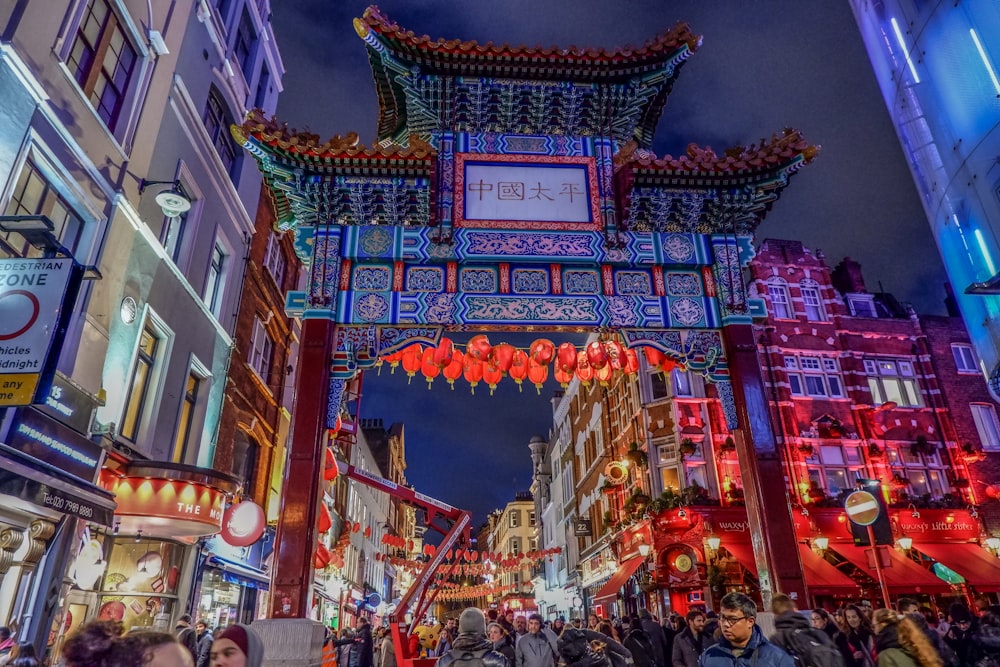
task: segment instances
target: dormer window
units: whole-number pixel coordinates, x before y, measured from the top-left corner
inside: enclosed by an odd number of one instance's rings
[[[877,318],[878,316],[874,302],[874,296],[867,294],[852,294],[847,296],[847,304],[850,310],[852,316],[858,317]]]

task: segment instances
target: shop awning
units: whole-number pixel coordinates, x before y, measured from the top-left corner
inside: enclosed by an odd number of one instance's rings
[[[800,557],[803,567],[809,592],[813,594],[828,594],[857,592],[859,588],[858,584],[845,574],[838,570],[830,563],[816,553],[806,544],[799,544]]]
[[[755,577],[759,576],[758,575],[752,544],[748,543],[728,542],[722,543],[722,548],[726,549],[737,561]]]
[[[213,555],[208,561],[209,565],[217,568],[221,571],[223,580],[232,583],[251,588],[268,590],[270,581],[265,573],[243,564],[236,563]]]
[[[978,545],[967,543],[922,543],[913,545],[920,552],[960,574],[968,583],[976,588],[978,592],[993,592],[1000,591],[1000,559],[991,555]]]
[[[56,512],[73,516],[110,527],[114,524],[114,514],[116,507],[114,496],[98,486],[88,483],[10,447],[0,444],[0,495],[13,496],[14,501],[0,501],[8,505],[26,501]]]
[[[602,599],[610,598],[614,598],[618,596],[621,588],[645,560],[642,556],[637,556],[620,563],[618,569],[594,596],[594,603],[601,603]]]
[[[886,547],[892,566],[884,569],[886,583],[891,592],[901,594],[924,593],[948,593],[952,590],[951,586],[892,547]],[[874,568],[869,568],[868,559],[865,551],[871,547],[857,547],[852,544],[836,543],[829,547],[874,579],[877,575]]]

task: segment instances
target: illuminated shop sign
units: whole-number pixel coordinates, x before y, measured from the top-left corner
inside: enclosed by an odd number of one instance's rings
[[[114,494],[118,506],[116,517],[120,524],[120,531],[128,534],[140,531],[145,535],[179,538],[212,535],[220,531],[226,496],[224,491],[200,483],[163,478],[137,477],[128,476],[119,478],[110,473],[104,472],[104,485]]]
[[[103,460],[103,450],[96,444],[70,428],[54,420],[33,407],[17,409],[7,444],[20,451],[88,482],[94,482]]]
[[[83,434],[89,434],[93,413],[98,405],[95,398],[75,385],[68,379],[57,372],[53,379],[53,383],[48,395],[44,399],[40,397],[35,407],[42,412]]]

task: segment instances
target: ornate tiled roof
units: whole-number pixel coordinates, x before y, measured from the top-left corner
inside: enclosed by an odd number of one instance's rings
[[[681,66],[700,45],[701,38],[682,22],[641,47],[614,50],[481,44],[474,41],[434,39],[406,31],[387,19],[376,7],[370,7],[354,25],[367,47],[380,105],[378,139],[404,143],[414,134],[428,141],[441,131],[587,136],[610,135],[621,143],[634,139],[644,146],[651,145],[653,132]]]
[[[693,34],[686,23],[681,22],[637,48],[625,47],[609,50],[593,48],[567,47],[515,46],[490,42],[483,44],[470,40],[432,38],[426,35],[419,36],[391,21],[375,6],[370,6],[360,19],[355,19],[355,29],[364,40],[374,32],[383,44],[401,58],[454,73],[458,68],[467,73],[493,76],[516,77],[526,76],[567,79],[580,78],[592,80],[631,76],[646,69],[660,67],[684,45],[693,53],[701,44],[701,36]]]

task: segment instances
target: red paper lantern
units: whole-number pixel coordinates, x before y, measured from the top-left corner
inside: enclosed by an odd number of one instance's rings
[[[321,543],[319,543],[314,554],[314,569],[323,569],[329,565],[331,561],[331,554],[327,548]]]
[[[590,365],[587,354],[586,352],[580,351],[578,355],[577,363],[575,372],[576,376],[585,387],[589,387],[590,383],[593,378],[594,370]]]
[[[490,389],[490,395],[492,396],[498,384],[503,377],[503,373],[492,362],[487,362],[483,367],[483,379],[488,385]]]
[[[364,535],[366,538],[370,538],[372,533],[371,527],[370,526],[366,526],[364,531]]]
[[[1000,497],[1000,486],[991,484],[985,487],[985,493],[988,497],[993,498]]]
[[[666,358],[665,354],[656,348],[649,346],[644,346],[643,350],[647,363],[652,367],[658,368]]]
[[[629,375],[633,375],[639,372],[639,364],[638,355],[634,349],[628,348],[625,352],[626,361],[625,362],[624,372]]]
[[[604,366],[604,367],[594,370],[594,377],[602,387],[608,387],[613,376],[614,371],[610,363]]]
[[[332,433],[338,432],[341,429],[343,424],[342,420],[341,415],[338,414],[332,429],[330,429]]]
[[[548,365],[538,363],[533,359],[529,358],[528,369],[528,378],[535,386],[538,394],[540,395],[543,386],[548,377]]]
[[[481,334],[475,336],[470,339],[467,345],[466,352],[467,355],[478,361],[483,362],[488,361],[492,348],[486,335]]]
[[[352,532],[357,533],[360,531],[361,526],[360,522],[355,522],[352,527]]]
[[[402,351],[397,351],[386,355],[382,357],[381,361],[385,362],[390,364],[391,372],[394,373],[396,368],[399,364],[402,358]]]
[[[500,343],[493,347],[491,353],[491,360],[495,367],[505,374],[510,370],[516,350],[514,346],[508,343]]]
[[[578,356],[578,351],[572,343],[567,342],[561,344],[557,351],[557,368],[561,370],[565,373],[572,374],[576,368]]]
[[[520,391],[523,380],[527,377],[528,369],[528,356],[523,350],[516,350],[514,356],[512,365],[508,375],[516,382]]]
[[[327,446],[325,454],[325,460],[323,476],[325,481],[331,481],[337,478],[339,471],[333,450]]]
[[[441,372],[441,367],[435,363],[435,358],[436,350],[433,348],[427,348],[423,353],[422,358],[421,371],[427,381],[429,390],[434,380]]]
[[[563,389],[567,389],[569,384],[573,377],[573,373],[571,372],[568,373],[557,367],[554,372],[554,376],[557,382],[561,385]]]
[[[473,395],[475,388],[483,378],[484,370],[484,363],[466,353],[464,360],[464,378],[469,382]]]
[[[409,347],[403,352],[402,361],[402,365],[410,379],[421,369],[423,361],[423,346],[416,344]]]
[[[625,348],[618,340],[609,340],[604,343],[604,349],[607,355],[610,364],[614,370],[619,371],[623,370],[625,366]]]
[[[233,546],[240,547],[249,546],[258,540],[264,533],[266,522],[264,510],[251,500],[246,500],[228,507],[223,514],[220,535],[225,542]]]
[[[317,525],[318,532],[325,533],[332,528],[332,519],[328,509],[325,503],[321,503]]]
[[[602,343],[598,341],[594,341],[587,345],[586,350],[587,359],[591,367],[597,370],[604,367],[608,364],[608,357],[606,352]]]
[[[453,353],[450,363],[443,368],[442,372],[452,390],[454,390],[454,381],[461,377],[464,371],[464,354],[456,349]]]
[[[449,338],[442,338],[437,348],[434,349],[433,362],[440,370],[447,366],[451,361],[454,354],[454,344]]]
[[[529,357],[534,361],[540,365],[547,365],[553,360],[555,353],[555,347],[551,340],[545,339],[538,339],[533,342],[529,348]]]

